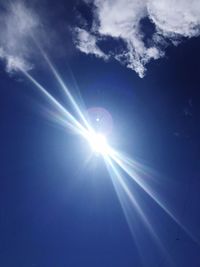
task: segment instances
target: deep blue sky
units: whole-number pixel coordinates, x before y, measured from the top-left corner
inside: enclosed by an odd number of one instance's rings
[[[135,239],[131,232],[103,161],[100,157],[93,158],[88,166],[84,167],[84,162],[88,156],[88,146],[78,137],[71,134],[48,119],[45,115],[45,108],[47,104],[34,86],[19,73],[9,76],[1,63],[0,72],[0,248],[0,267],[77,267],[81,266],[94,267],[156,267],[165,266],[196,267],[200,266],[200,246],[190,238],[159,208],[138,188],[133,188],[143,209],[171,258],[171,265],[153,241],[133,208]],[[167,56],[148,65],[147,75],[142,79],[134,72],[114,61],[108,62],[81,53],[75,49],[67,26],[76,23],[78,13],[87,11],[79,8],[74,2],[46,1],[49,8],[49,23],[61,32],[58,38],[61,44],[63,39],[67,44],[67,49],[60,44],[50,50],[56,66],[73,94],[77,94],[75,80],[83,100],[87,108],[99,106],[107,109],[113,117],[114,127],[112,136],[114,145],[135,159],[151,168],[156,174],[153,185],[156,191],[166,204],[195,237],[200,240],[200,138],[200,93],[199,89],[200,79],[200,38],[185,40],[177,47],[171,46],[166,49]],[[35,68],[32,73],[45,87],[62,101],[62,96],[59,92],[55,81],[43,64],[40,69]],[[66,33],[62,35],[62,24],[66,17]],[[56,55],[59,47],[63,51]]]

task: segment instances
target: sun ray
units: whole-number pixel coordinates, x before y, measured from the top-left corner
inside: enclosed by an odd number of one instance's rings
[[[106,165],[116,192],[118,197],[128,224],[132,234],[135,239],[137,239],[134,227],[133,222],[130,217],[130,214],[132,214],[132,210],[129,214],[130,207],[129,209],[131,203],[132,208],[133,206],[137,212],[142,220],[144,224],[149,231],[158,248],[160,249],[163,254],[164,257],[171,263],[173,262],[172,261],[169,254],[163,245],[160,239],[156,233],[150,222],[131,191],[126,183],[126,182],[119,170],[118,171],[119,166],[117,167],[114,163],[111,158],[107,157],[106,156],[105,161]],[[127,202],[128,199],[128,204]]]
[[[91,127],[88,122],[84,116],[82,111],[81,110],[79,106],[76,102],[74,98],[67,87],[63,80],[56,69],[53,65],[50,59],[45,52],[41,46],[33,36],[33,39],[36,45],[40,51],[42,55],[49,67],[57,81],[60,85],[66,95],[68,99],[72,105],[72,106],[77,113],[80,118],[81,119],[83,123],[90,132],[91,128]]]
[[[66,126],[68,124],[74,131],[82,135],[83,136],[85,136],[87,133],[86,129],[75,119],[73,115],[66,110],[48,91],[38,82],[27,72],[23,70],[21,70],[23,73],[42,93],[54,106],[56,108],[60,111],[62,115],[64,115],[67,120]]]
[[[147,194],[152,198],[150,199],[154,200],[157,205],[164,210],[166,214],[168,214],[173,221],[176,222],[176,223],[183,231],[189,235],[192,240],[198,244],[200,244],[200,241],[181,223],[171,211],[167,208],[165,204],[160,201],[158,196],[156,196],[156,194],[145,181],[143,178],[142,180],[140,176],[139,176],[134,168],[131,163],[132,162],[131,158],[130,160],[128,160],[122,156],[121,157],[120,153],[113,150],[113,153],[110,154],[111,157],[129,177],[138,185],[144,190],[146,194]]]

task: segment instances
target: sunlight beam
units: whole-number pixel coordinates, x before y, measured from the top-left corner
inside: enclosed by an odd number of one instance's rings
[[[151,224],[147,218],[144,212],[138,203],[136,199],[126,183],[125,180],[119,171],[110,158],[106,157],[106,165],[112,181],[117,194],[120,202],[128,224],[133,235],[136,238],[135,232],[128,212],[128,208],[125,202],[125,200],[123,196],[122,197],[123,193],[124,192],[131,204],[133,205],[137,212],[140,216],[145,226],[146,226],[157,245],[169,262],[172,263],[170,256],[165,248],[162,243]],[[123,190],[123,191],[119,189],[120,186]]]
[[[56,69],[53,65],[51,61],[45,52],[37,41],[34,37],[32,37],[36,45],[40,51],[43,57],[54,75],[54,76],[61,87],[65,93],[67,97],[72,105],[72,106],[79,116],[82,121],[89,131],[91,130],[91,128],[88,122],[84,116],[82,111],[80,109],[74,98],[70,92],[66,85],[60,76]]]
[[[190,236],[192,240],[196,242],[198,244],[200,244],[200,241],[181,223],[179,221],[172,213],[154,194],[155,194],[152,190],[139,176],[135,171],[133,166],[130,165],[131,160],[128,161],[122,157],[120,157],[118,156],[119,152],[116,152],[111,154],[112,159],[117,163],[124,172],[128,174],[129,177],[133,179],[133,181],[141,187],[151,198],[152,199],[156,202],[158,206],[164,210],[170,217],[175,222]]]
[[[85,136],[87,133],[86,129],[74,118],[72,114],[67,111],[50,93],[39,83],[27,72],[23,70],[21,70],[24,75],[33,83],[54,106],[55,107],[61,111],[61,112],[68,120],[67,122],[72,129],[76,132],[82,135],[83,136]]]

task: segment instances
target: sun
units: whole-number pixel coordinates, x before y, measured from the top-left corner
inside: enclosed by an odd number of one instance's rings
[[[95,153],[105,155],[109,153],[109,146],[107,142],[106,138],[103,134],[99,133],[93,133],[89,136],[88,140],[92,149]]]

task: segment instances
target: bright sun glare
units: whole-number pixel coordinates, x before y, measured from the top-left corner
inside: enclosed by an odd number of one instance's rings
[[[108,153],[109,147],[107,143],[106,137],[102,134],[98,133],[95,133],[91,134],[89,138],[89,142],[93,151],[99,154],[100,154],[104,155]]]

